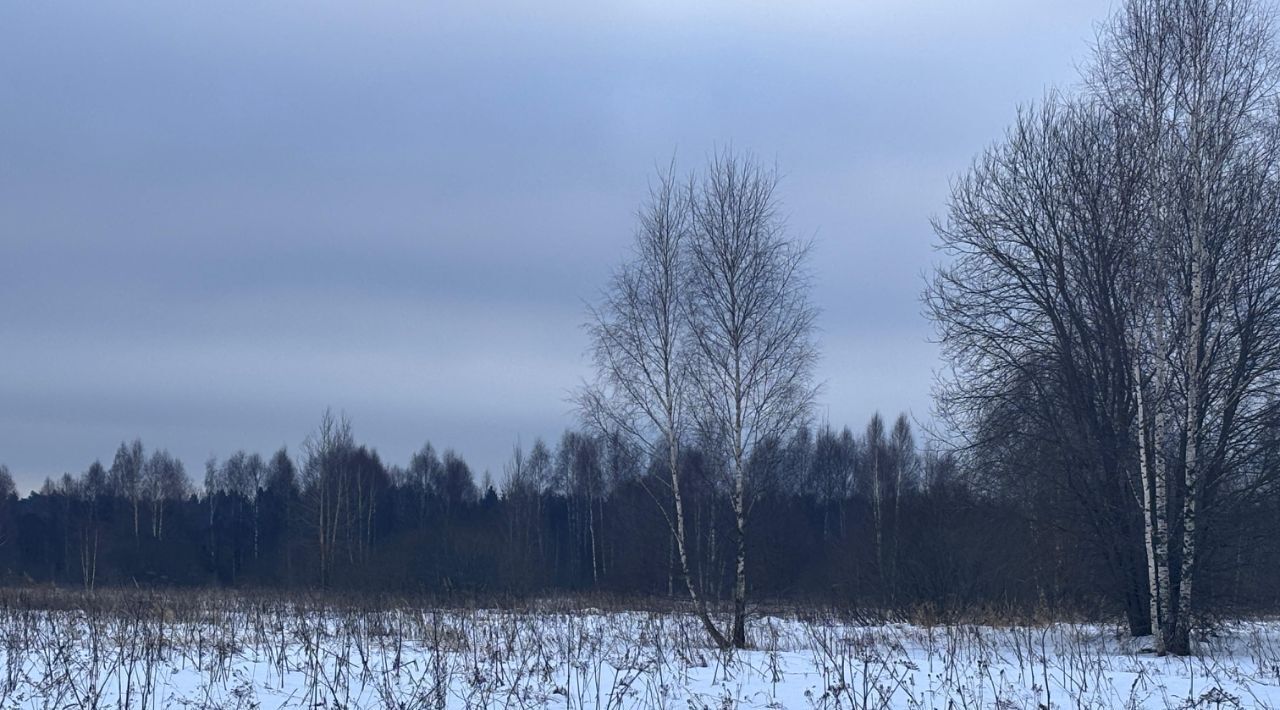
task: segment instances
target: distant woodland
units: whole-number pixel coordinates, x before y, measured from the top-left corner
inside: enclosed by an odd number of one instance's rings
[[[346,420],[328,415],[299,451],[267,454],[236,452],[193,476],[162,449],[148,450],[141,441],[123,443],[107,464],[93,462],[83,473],[49,481],[24,499],[13,495],[11,478],[0,506],[0,568],[6,583],[85,587],[151,585],[340,590],[375,593],[449,593],[486,600],[568,592],[685,598],[670,532],[652,492],[661,488],[666,471],[616,438],[567,430],[559,440],[514,450],[502,485],[479,484],[461,456],[426,445],[405,464],[390,464],[358,441]],[[1102,528],[1076,526],[1079,500],[1022,476],[1021,466],[1055,464],[1032,451],[994,463],[988,473],[1000,483],[979,491],[960,471],[954,456],[919,448],[907,418],[875,419],[861,429],[806,428],[761,449],[751,463],[759,488],[747,531],[749,580],[757,598],[932,613],[1002,610],[1120,614],[1130,581],[1114,552],[1126,542]],[[1270,496],[1215,518],[1210,525],[1221,543],[1207,559],[1206,591],[1224,611],[1277,608],[1280,585],[1280,500]],[[710,600],[729,599],[733,577],[733,520],[715,466],[694,442],[680,453],[686,470],[693,577]]]

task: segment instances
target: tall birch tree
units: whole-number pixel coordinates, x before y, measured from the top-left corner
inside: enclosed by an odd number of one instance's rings
[[[946,349],[962,370],[943,403],[973,414],[1010,393],[1009,382],[1032,386],[1049,431],[1068,433],[1059,442],[1068,461],[1098,460],[1100,475],[1079,491],[1087,515],[1140,522],[1121,547],[1141,550],[1143,620],[1129,603],[1131,630],[1155,633],[1157,652],[1188,653],[1203,564],[1206,516],[1220,515],[1274,477],[1255,464],[1268,428],[1276,425],[1280,337],[1280,174],[1273,8],[1250,0],[1129,0],[1104,28],[1080,98],[1051,97],[1042,108],[1024,113],[1004,144],[990,151],[955,188],[951,216],[938,230],[955,261],[937,274],[927,296]],[[1070,465],[1063,473],[1068,481],[1091,467]],[[1131,526],[1114,528],[1125,541]],[[1026,404],[1004,400],[1011,410]]]
[[[774,170],[764,168],[751,157],[726,151],[715,156],[694,186],[689,200],[690,226],[687,282],[692,391],[698,423],[727,464],[735,526],[735,554],[731,643],[740,649],[746,645],[745,629],[747,590],[747,522],[755,493],[748,478],[749,462],[758,445],[779,440],[808,420],[816,391],[811,374],[818,354],[812,337],[817,311],[809,301],[808,246],[788,237],[775,192],[779,177]]]
[[[601,303],[590,311],[589,328],[597,378],[579,394],[580,413],[599,430],[618,430],[631,439],[653,460],[665,461],[671,509],[662,500],[658,502],[672,536],[686,590],[707,633],[720,648],[729,647],[729,639],[712,620],[691,570],[684,481],[680,451],[687,434],[690,366],[688,332],[685,251],[690,230],[689,195],[677,181],[673,165],[660,175],[639,215],[631,258],[615,273]]]

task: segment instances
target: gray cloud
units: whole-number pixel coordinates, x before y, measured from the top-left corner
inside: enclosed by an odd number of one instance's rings
[[[935,354],[919,305],[920,277],[935,260],[928,218],[944,211],[948,180],[1003,131],[1016,106],[1075,80],[1075,65],[1109,3],[912,1],[871,3],[458,3],[344,3],[86,4],[9,3],[0,12],[0,312],[0,454],[27,487],[61,471],[79,471],[129,436],[173,450],[194,470],[207,455],[298,444],[327,405],[350,413],[358,435],[398,462],[428,438],[497,473],[516,437],[553,436],[571,421],[563,394],[585,375],[582,303],[594,297],[625,249],[653,167],[676,155],[687,168],[729,142],[776,162],[787,176],[781,192],[795,233],[816,239],[816,299],[823,309],[825,417],[858,427],[875,408],[927,416]]]

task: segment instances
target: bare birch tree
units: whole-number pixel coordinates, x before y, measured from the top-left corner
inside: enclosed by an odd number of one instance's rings
[[[152,505],[152,535],[156,540],[163,539],[164,525],[164,516],[167,504],[174,501],[181,501],[189,485],[183,464],[166,450],[155,450],[148,459],[143,470],[143,486],[144,498]]]
[[[811,379],[816,350],[811,337],[816,313],[808,300],[807,246],[788,240],[774,193],[778,176],[747,157],[725,151],[712,159],[703,175],[678,186],[672,170],[661,175],[640,215],[633,257],[615,275],[602,304],[592,311],[590,327],[598,378],[580,394],[580,410],[599,430],[625,434],[653,459],[666,461],[673,510],[661,506],[672,534],[686,588],[710,637],[722,648],[746,646],[746,524],[753,498],[748,466],[759,444],[779,441],[807,420],[815,392]],[[691,572],[684,480],[681,469],[681,447],[696,425],[698,437],[726,463],[736,536],[734,612],[728,635],[713,623]]]
[[[890,435],[889,446],[893,464],[893,483],[892,487],[893,501],[891,546],[888,558],[889,572],[889,599],[891,604],[896,603],[899,577],[899,561],[900,539],[902,531],[901,516],[901,503],[903,492],[914,487],[916,472],[916,448],[907,414],[903,413],[896,419]]]
[[[350,423],[346,416],[335,417],[331,410],[326,409],[317,430],[304,441],[303,448],[302,485],[316,541],[319,584],[326,588],[331,580],[341,523],[349,503],[347,499],[347,466],[350,453],[354,448],[354,439]]]
[[[591,310],[589,326],[597,379],[580,393],[579,406],[582,416],[600,430],[618,430],[631,439],[652,459],[666,462],[672,511],[654,493],[674,541],[684,585],[709,636],[722,648],[729,646],[728,636],[719,630],[711,618],[691,572],[680,450],[686,435],[689,369],[685,250],[690,226],[687,193],[676,181],[673,167],[660,175],[640,213],[631,259],[615,273],[601,304]]]
[[[888,453],[884,422],[879,412],[875,412],[869,422],[864,433],[866,461],[865,468],[869,477],[869,488],[871,497],[876,570],[882,595],[887,585],[887,577],[884,558],[884,494]]]
[[[1274,43],[1274,8],[1245,0],[1131,0],[1108,28],[1091,81],[1092,87],[1115,113],[1138,128],[1147,154],[1148,175],[1142,262],[1134,280],[1144,292],[1133,315],[1135,385],[1142,405],[1138,426],[1152,601],[1158,652],[1188,653],[1205,509],[1237,489],[1244,465],[1273,409],[1280,282],[1277,259],[1277,80],[1280,74]],[[1179,569],[1171,570],[1170,533],[1181,531],[1175,549]],[[1173,471],[1181,471],[1181,480],[1168,480]]]
[[[1266,428],[1275,425],[1280,364],[1280,264],[1276,64],[1272,8],[1249,0],[1130,0],[1103,31],[1084,97],[1046,102],[1039,125],[1022,118],[1005,143],[982,160],[956,190],[950,221],[938,231],[958,261],[938,275],[928,297],[949,352],[964,367],[969,382],[953,390],[951,403],[974,412],[982,400],[1015,380],[1036,387],[1041,412],[1067,414],[1042,431],[1078,432],[1072,460],[1096,456],[1103,472],[1089,488],[1088,515],[1140,520],[1133,546],[1142,551],[1144,621],[1137,621],[1130,603],[1130,629],[1155,633],[1157,652],[1188,653],[1205,535],[1204,518],[1243,498],[1271,476],[1252,464]],[[1128,539],[1128,524],[1114,530]]]
[[[699,427],[711,438],[728,465],[731,503],[735,520],[734,611],[730,642],[739,649],[746,646],[745,628],[747,592],[746,539],[748,517],[754,498],[747,466],[758,444],[780,440],[808,419],[816,392],[811,376],[818,353],[812,337],[817,310],[809,302],[808,246],[788,238],[775,193],[777,172],[762,167],[751,157],[724,151],[713,158],[689,197],[690,228],[687,271],[689,339],[692,362],[690,383]]]
[[[145,452],[140,439],[136,439],[130,444],[121,443],[117,451],[109,472],[111,486],[115,495],[128,501],[132,507],[135,541],[139,540],[140,520],[140,511],[143,497],[142,482],[143,468],[145,464]]]

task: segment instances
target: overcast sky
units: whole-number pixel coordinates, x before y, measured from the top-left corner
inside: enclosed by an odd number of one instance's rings
[[[198,481],[207,456],[298,446],[328,405],[350,415],[357,438],[401,464],[425,441],[459,450],[478,472],[499,472],[516,439],[553,438],[573,422],[565,394],[586,375],[583,303],[596,297],[633,236],[634,214],[656,169],[675,154],[684,169],[698,167],[715,147],[731,144],[777,164],[785,176],[780,192],[794,235],[813,239],[824,387],[820,417],[859,429],[874,410],[928,418],[933,374],[940,365],[919,300],[923,276],[936,260],[929,219],[944,212],[949,182],[1011,122],[1017,106],[1072,84],[1109,2],[1094,0],[844,0],[828,2],[573,2],[554,2],[6,3],[0,7],[0,455],[24,489],[65,471],[77,473],[130,437],[173,451]]]

